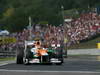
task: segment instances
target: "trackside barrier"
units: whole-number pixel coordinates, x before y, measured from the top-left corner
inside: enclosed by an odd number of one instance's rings
[[[16,55],[16,51],[3,51],[1,52],[0,50],[0,58],[1,58],[5,57],[3,58],[8,57],[15,57]]]

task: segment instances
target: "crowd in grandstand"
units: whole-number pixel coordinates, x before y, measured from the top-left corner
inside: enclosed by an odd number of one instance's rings
[[[67,22],[63,25],[57,26],[57,27],[52,25],[48,25],[48,24],[43,27],[40,25],[36,25],[36,27],[31,29],[32,38],[33,38],[37,39],[38,37],[42,38],[43,41],[46,45],[47,46],[53,43],[62,43],[66,45],[67,46],[71,46],[73,44],[80,43],[80,41],[92,38],[93,37],[100,33],[100,16],[95,13],[87,13],[85,14],[81,14],[79,18],[75,19],[74,18],[71,22]],[[11,34],[11,36],[15,37],[17,40],[17,42],[13,44],[13,46],[24,45],[24,41],[29,39],[30,34],[30,30],[28,29],[24,29],[22,32],[16,33]]]

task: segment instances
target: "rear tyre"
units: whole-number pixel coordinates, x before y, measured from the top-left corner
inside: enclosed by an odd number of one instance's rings
[[[17,49],[16,61],[17,64],[23,64],[23,52],[24,54],[23,50],[19,49],[18,51]]]

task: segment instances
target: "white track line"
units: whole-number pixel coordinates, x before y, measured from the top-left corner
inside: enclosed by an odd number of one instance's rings
[[[61,72],[59,73],[100,73],[100,72],[87,71],[47,71],[35,70],[12,70],[0,69],[0,73],[1,71],[10,72],[38,72],[42,73],[46,72],[47,73],[52,72],[57,73]]]

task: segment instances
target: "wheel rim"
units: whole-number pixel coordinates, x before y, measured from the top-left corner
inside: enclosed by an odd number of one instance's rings
[[[28,64],[28,59],[24,58],[23,61],[24,59],[24,64]]]

